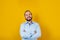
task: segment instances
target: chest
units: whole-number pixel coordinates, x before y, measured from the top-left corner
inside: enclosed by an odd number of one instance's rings
[[[28,25],[28,24],[24,26],[24,29],[28,32],[32,32],[36,30],[36,25],[32,24],[33,25]]]

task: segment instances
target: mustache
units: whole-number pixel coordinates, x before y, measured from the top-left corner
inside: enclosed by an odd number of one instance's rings
[[[31,18],[31,19],[28,20],[28,19],[25,20],[30,21],[33,19]]]
[[[29,18],[33,18],[31,17],[26,17]]]

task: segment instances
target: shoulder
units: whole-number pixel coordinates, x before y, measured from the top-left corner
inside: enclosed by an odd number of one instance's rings
[[[33,22],[36,28],[39,28],[40,27],[39,23],[35,22]]]
[[[34,24],[38,26],[39,24],[37,22],[33,21]]]

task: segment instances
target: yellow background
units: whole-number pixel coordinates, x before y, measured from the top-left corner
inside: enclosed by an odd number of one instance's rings
[[[24,13],[27,9],[31,11],[33,15],[33,20],[39,23],[41,27],[42,34],[41,38],[38,39],[41,40],[60,40],[60,16],[59,18],[60,14],[59,16],[60,12],[59,14],[60,9],[59,2],[58,0],[0,0],[0,40],[21,40],[21,37],[19,35],[19,28],[21,27],[19,27],[21,23],[25,21],[24,17]]]

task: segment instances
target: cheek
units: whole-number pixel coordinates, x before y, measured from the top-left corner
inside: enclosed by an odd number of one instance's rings
[[[30,17],[32,17],[31,14]]]

